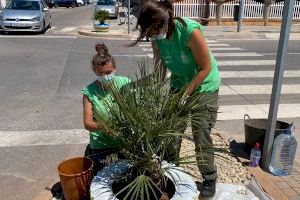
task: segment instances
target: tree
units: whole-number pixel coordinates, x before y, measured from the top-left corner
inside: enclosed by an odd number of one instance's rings
[[[233,1],[235,0],[212,0],[215,4],[216,2],[216,15],[217,25],[220,25],[221,24],[221,20],[223,9],[223,4],[227,2]]]

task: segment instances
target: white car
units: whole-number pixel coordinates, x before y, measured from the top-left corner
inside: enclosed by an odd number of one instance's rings
[[[83,0],[76,0],[78,8],[80,6],[84,6],[85,5]]]
[[[116,1],[110,0],[98,0],[96,5],[95,8],[95,12],[102,10],[104,10],[108,12],[109,13],[109,17],[113,18],[117,18],[118,16],[118,6]]]

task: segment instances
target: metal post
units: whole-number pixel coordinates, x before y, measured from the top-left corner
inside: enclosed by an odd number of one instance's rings
[[[127,10],[128,17],[128,21],[127,19],[128,25],[128,35],[130,32],[130,0],[128,0],[128,12]]]
[[[271,158],[272,148],[274,139],[274,135],[277,118],[277,115],[280,97],[282,82],[284,70],[286,64],[286,60],[288,44],[289,37],[291,26],[293,16],[293,12],[295,3],[295,0],[284,1],[283,15],[282,20],[281,29],[277,55],[276,66],[274,75],[272,93],[270,103],[268,121],[266,133],[264,143],[263,155],[262,160],[263,169],[269,172],[269,165]]]
[[[241,30],[242,21],[244,9],[244,0],[240,0],[239,3],[239,10],[238,21],[237,32],[240,32]]]

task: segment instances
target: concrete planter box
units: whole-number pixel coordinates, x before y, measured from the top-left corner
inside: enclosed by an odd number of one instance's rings
[[[109,30],[110,24],[106,23],[102,24],[94,24],[94,28],[95,32],[108,32]]]

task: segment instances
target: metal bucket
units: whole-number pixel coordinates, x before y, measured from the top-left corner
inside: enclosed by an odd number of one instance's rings
[[[258,142],[262,148],[259,148],[263,151],[264,140],[267,127],[268,121],[267,119],[250,119],[249,115],[245,113],[244,118],[245,140],[245,145],[246,149],[245,149],[247,153],[250,153],[251,148]],[[274,139],[281,133],[282,133],[284,129],[291,127],[292,125],[285,122],[280,121],[276,121],[276,125],[275,130]]]

